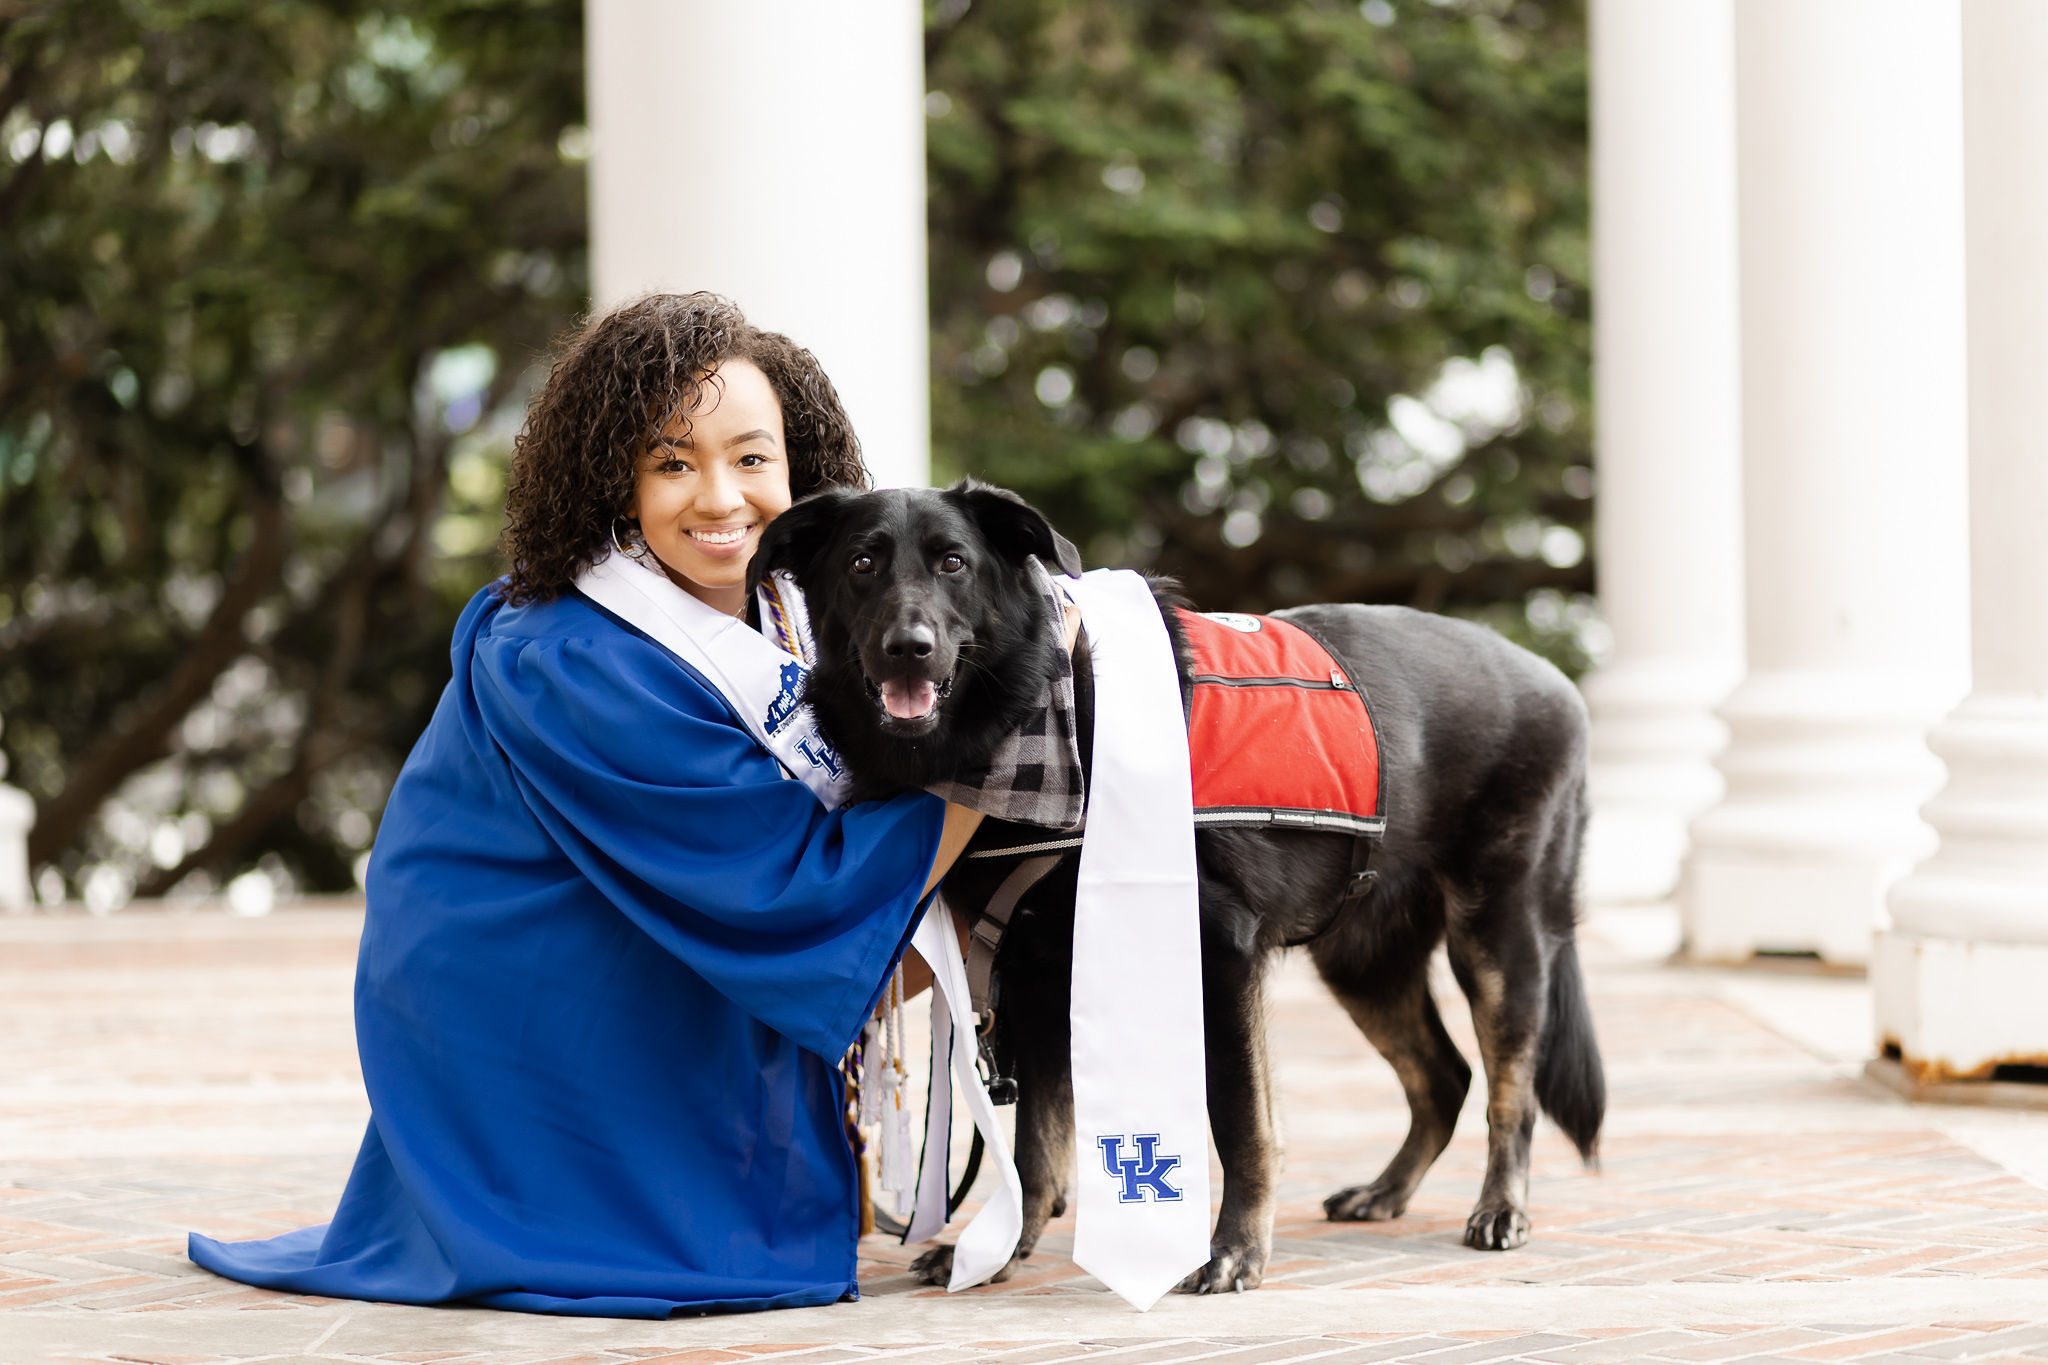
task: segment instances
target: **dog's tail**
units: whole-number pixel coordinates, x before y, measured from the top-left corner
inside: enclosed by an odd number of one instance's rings
[[[1535,1082],[1536,1095],[1544,1111],[1567,1134],[1589,1166],[1596,1163],[1598,1138],[1604,1117],[1606,1094],[1604,1073],[1574,940],[1566,937],[1553,956],[1550,973],[1548,1006]]]

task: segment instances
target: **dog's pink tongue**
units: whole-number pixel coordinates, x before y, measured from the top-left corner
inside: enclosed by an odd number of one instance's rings
[[[937,687],[929,680],[892,680],[881,684],[881,695],[885,706],[891,717],[899,719],[919,719],[929,714],[935,705]]]

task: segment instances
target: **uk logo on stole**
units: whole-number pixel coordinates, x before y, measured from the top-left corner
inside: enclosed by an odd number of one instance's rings
[[[767,733],[772,736],[778,733],[796,716],[802,705],[802,696],[807,670],[803,664],[792,661],[781,666],[779,692],[768,707],[764,723]],[[813,733],[800,738],[794,747],[813,767],[822,769],[835,779],[843,775],[843,764],[834,750],[818,735]]]
[[[824,769],[835,780],[843,774],[843,765],[835,750],[819,736],[814,734],[805,737],[796,744],[797,750],[815,767]]]
[[[1137,1153],[1133,1158],[1123,1156],[1124,1136],[1102,1136],[1097,1139],[1107,1174],[1121,1182],[1117,1195],[1119,1203],[1144,1203],[1148,1193],[1155,1202],[1173,1202],[1181,1199],[1181,1192],[1166,1183],[1165,1177],[1181,1164],[1181,1156],[1157,1153],[1160,1134],[1144,1133],[1131,1137]]]

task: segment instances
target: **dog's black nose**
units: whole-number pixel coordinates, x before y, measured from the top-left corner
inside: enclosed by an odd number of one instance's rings
[[[884,651],[891,659],[925,659],[931,655],[935,646],[935,635],[930,626],[919,623],[898,626],[890,630],[883,640]]]

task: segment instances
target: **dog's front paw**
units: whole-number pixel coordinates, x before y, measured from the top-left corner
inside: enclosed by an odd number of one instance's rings
[[[1236,1248],[1212,1246],[1212,1258],[1207,1264],[1188,1275],[1177,1287],[1177,1292],[1195,1294],[1242,1292],[1257,1288],[1261,1282],[1266,1258],[1265,1253],[1255,1246]]]
[[[940,1246],[922,1254],[910,1264],[909,1273],[920,1282],[944,1288],[950,1284],[954,1262],[954,1247]],[[987,1283],[1001,1283],[1007,1281],[1015,1271],[1018,1258],[1014,1257],[988,1279]]]
[[[909,1272],[914,1278],[924,1283],[943,1287],[949,1285],[954,1257],[953,1246],[939,1246],[921,1254],[910,1265]]]
[[[1510,1207],[1476,1209],[1468,1220],[1464,1237],[1465,1246],[1482,1250],[1506,1250],[1518,1248],[1526,1242],[1529,1229],[1527,1217],[1522,1211]]]
[[[1405,1210],[1411,1192],[1376,1182],[1366,1185],[1349,1187],[1330,1196],[1322,1202],[1328,1221],[1383,1221],[1398,1218]]]

